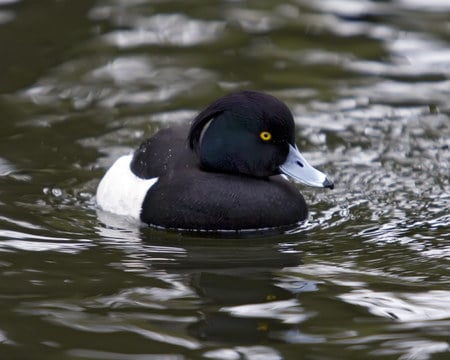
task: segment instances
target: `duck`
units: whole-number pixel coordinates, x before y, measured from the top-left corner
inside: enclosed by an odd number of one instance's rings
[[[101,179],[96,192],[96,203],[101,210],[135,219],[154,228],[193,231],[260,231],[266,229],[285,229],[297,226],[308,218],[308,207],[295,182],[310,186],[333,189],[335,184],[329,177],[309,164],[295,144],[295,124],[293,116],[287,105],[275,97],[266,93],[249,90],[242,90],[225,95],[214,101],[197,115],[190,125],[181,124],[162,129],[145,141],[132,153],[118,158]]]

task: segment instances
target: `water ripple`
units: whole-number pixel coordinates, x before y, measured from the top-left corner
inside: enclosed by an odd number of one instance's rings
[[[54,237],[43,235],[37,235],[23,232],[8,230],[0,230],[0,247],[3,251],[11,249],[31,251],[59,251],[63,253],[77,253],[89,247],[91,243],[89,240],[80,240],[74,241],[70,238]]]
[[[114,22],[120,21],[120,26],[125,26],[131,28],[128,30],[116,30],[104,35],[105,41],[120,48],[129,48],[150,45],[190,46],[211,42],[218,39],[224,28],[224,23],[217,21],[206,21],[194,19],[190,19],[184,15],[180,14],[159,14],[148,17],[133,16],[129,18],[122,16],[118,19],[113,19]]]
[[[253,317],[260,318],[265,317],[279,320],[287,324],[297,324],[304,321],[310,317],[303,312],[296,300],[292,299],[290,300],[278,301],[274,301],[263,304],[249,304],[231,307],[225,307],[221,309],[221,311],[227,312],[234,316],[241,317]]]
[[[128,0],[85,2],[48,1],[43,4],[0,0],[0,35],[15,44],[0,61],[6,68],[7,85],[16,90],[0,97],[2,125],[0,148],[0,225],[1,309],[0,352],[5,358],[24,358],[31,350],[36,358],[130,359],[135,360],[159,358],[266,359],[295,358],[301,353],[310,358],[334,358],[337,350],[342,358],[371,358],[426,359],[448,355],[449,306],[448,237],[450,198],[450,142],[448,1],[297,0],[289,3],[226,1],[197,2]],[[223,93],[248,87],[272,93],[288,103],[298,124],[297,142],[309,161],[331,176],[337,185],[333,191],[300,188],[311,210],[308,221],[288,233],[259,239],[236,239],[158,231],[96,209],[94,195],[99,179],[115,158],[130,151],[162,127],[181,122],[188,123],[203,106]],[[70,9],[80,10],[80,16],[36,17],[38,7],[45,14]],[[15,76],[31,73],[25,82]]]
[[[72,349],[67,352],[69,356],[80,358],[86,358],[92,360],[143,360],[182,360],[186,358],[182,355],[170,354],[155,354],[154,352],[146,354],[135,354],[112,352],[101,351],[84,349]]]
[[[411,322],[427,320],[437,320],[450,318],[450,306],[447,300],[450,295],[450,291],[438,290],[433,290],[421,293],[398,293],[376,292],[366,289],[354,290],[349,293],[338,296],[344,301],[367,308],[372,314],[405,322]]]

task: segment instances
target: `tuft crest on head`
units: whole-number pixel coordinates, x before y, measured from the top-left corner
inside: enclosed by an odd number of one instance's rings
[[[283,124],[287,128],[293,128],[294,124],[291,112],[285,104],[273,96],[263,93],[255,91],[240,91],[223,96],[216,100],[205,109],[198,114],[192,123],[188,137],[189,147],[194,150],[197,150],[199,145],[202,134],[205,127],[210,121],[224,113],[230,112],[239,117],[246,118],[252,118],[256,121],[264,122],[269,120],[279,122],[282,128]]]

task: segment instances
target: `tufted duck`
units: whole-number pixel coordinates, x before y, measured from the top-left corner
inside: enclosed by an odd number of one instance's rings
[[[218,99],[197,115],[189,129],[185,126],[176,126],[161,130],[145,142],[132,154],[120,157],[106,173],[98,186],[96,198],[100,208],[117,214],[134,217],[152,226],[161,228],[205,231],[256,230],[294,226],[307,218],[307,206],[303,197],[295,186],[287,180],[282,174],[306,185],[333,189],[334,184],[326,175],[312,167],[300,153],[295,143],[295,127],[293,117],[286,105],[274,97],[263,93],[252,91],[239,91]]]

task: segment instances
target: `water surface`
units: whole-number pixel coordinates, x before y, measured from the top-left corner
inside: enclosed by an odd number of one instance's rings
[[[446,0],[347,1],[124,1],[8,1],[0,1],[0,116],[2,127],[0,134],[0,353],[2,359],[293,359],[445,359],[449,358],[450,318],[450,106],[450,6]],[[254,89],[269,92],[286,102],[293,112],[298,126],[297,143],[310,162],[333,177],[337,187],[332,191],[298,187],[310,205],[310,219],[299,227],[281,235],[246,238],[199,236],[152,230],[96,209],[94,195],[99,179],[114,159],[133,150],[141,141],[162,127],[191,120],[200,109],[219,96],[236,89]]]

